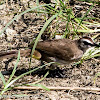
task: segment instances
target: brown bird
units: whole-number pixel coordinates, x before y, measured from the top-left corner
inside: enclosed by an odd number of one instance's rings
[[[100,45],[94,43],[92,39],[89,37],[85,37],[81,38],[77,40],[64,39],[48,40],[38,42],[37,46],[36,47],[36,51],[35,49],[34,55],[38,57],[47,62],[56,62],[64,64],[68,64],[74,61],[76,61],[80,59],[83,55],[87,49],[94,46],[95,47],[100,47]],[[6,52],[1,52],[0,55],[0,59],[6,58],[17,57],[18,53],[18,51],[10,51]],[[31,49],[27,49],[25,50],[20,50],[20,52],[21,56],[25,56],[25,57],[30,55],[31,53]],[[32,48],[34,44],[32,44],[28,47]]]

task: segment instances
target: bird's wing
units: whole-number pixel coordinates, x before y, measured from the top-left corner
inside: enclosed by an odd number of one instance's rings
[[[75,57],[76,60],[75,56],[77,54],[74,52],[76,52],[78,48],[75,48],[76,46],[75,42],[71,40],[67,39],[58,39],[56,40],[50,40],[38,42],[36,49],[40,50],[41,51],[42,51],[50,56],[53,56],[67,61],[72,59],[73,61]]]

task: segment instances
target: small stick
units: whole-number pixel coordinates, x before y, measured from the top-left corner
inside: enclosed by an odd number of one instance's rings
[[[92,91],[98,91],[99,93],[100,89],[100,88],[96,88],[86,87],[45,87],[51,90],[79,90]],[[25,86],[17,86],[19,87],[15,87],[12,89],[17,89],[24,90],[22,89],[31,90],[40,90],[44,89],[40,87],[37,87],[33,86],[35,87]]]

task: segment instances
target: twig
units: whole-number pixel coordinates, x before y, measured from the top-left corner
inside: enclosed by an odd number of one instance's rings
[[[92,91],[98,91],[99,93],[100,89],[100,88],[96,88],[86,87],[45,87],[51,90],[79,90]],[[18,89],[23,90],[23,89],[30,90],[42,90],[44,88],[38,87],[34,87],[36,86],[32,87],[28,86],[29,87],[25,86],[17,86],[19,87],[14,87],[14,89]]]

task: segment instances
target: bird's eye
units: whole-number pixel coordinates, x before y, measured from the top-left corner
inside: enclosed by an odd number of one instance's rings
[[[91,45],[91,44],[85,41],[82,42],[86,45]]]
[[[84,44],[89,44],[85,41],[83,41]]]

